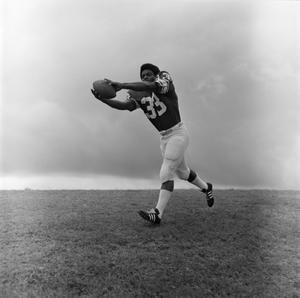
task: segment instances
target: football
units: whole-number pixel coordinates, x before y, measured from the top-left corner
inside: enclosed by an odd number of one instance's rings
[[[93,83],[93,89],[102,97],[108,99],[114,98],[116,96],[116,92],[115,89],[104,80],[98,80],[94,82]]]

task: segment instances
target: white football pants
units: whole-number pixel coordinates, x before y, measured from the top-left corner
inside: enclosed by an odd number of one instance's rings
[[[187,180],[190,174],[190,170],[186,163],[184,155],[189,143],[189,137],[186,129],[183,123],[181,126],[173,128],[166,134],[161,136],[160,142],[160,146],[163,158],[163,161],[160,172],[160,176],[161,184],[169,180],[173,180],[176,174],[180,179]]]

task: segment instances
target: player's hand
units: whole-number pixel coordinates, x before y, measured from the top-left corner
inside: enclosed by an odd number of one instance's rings
[[[110,79],[104,79],[106,82],[114,88],[116,92],[120,91],[122,88],[122,83],[117,82],[109,80]]]
[[[100,95],[96,90],[92,89],[91,90],[92,93],[95,97],[96,98],[100,100],[101,100],[101,96]]]

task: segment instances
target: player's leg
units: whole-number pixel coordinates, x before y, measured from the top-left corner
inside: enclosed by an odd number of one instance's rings
[[[186,163],[185,158],[183,158],[182,161],[178,167],[176,171],[177,176],[181,179],[187,181],[201,189],[202,192],[206,194],[207,201],[208,207],[212,207],[214,203],[214,198],[212,194],[212,184],[204,181],[200,178],[198,174],[189,168]]]
[[[172,194],[174,187],[174,179],[175,173],[178,167],[181,163],[184,157],[184,153],[188,145],[188,136],[182,132],[170,138],[165,149],[163,162],[161,167],[160,174],[160,179],[162,183],[156,208],[158,209],[161,217]]]
[[[161,218],[163,214],[168,202],[172,195],[174,188],[174,177],[176,168],[178,163],[176,160],[172,159],[164,158],[161,168],[160,173],[161,186],[157,203],[156,207],[159,212],[159,217]]]
[[[174,189],[174,176],[176,168],[176,161],[170,159],[164,158],[161,168],[160,173],[161,186],[158,199],[157,204],[155,208],[148,211],[139,211],[139,215],[146,220],[154,224],[159,224],[161,220],[163,214],[169,200],[170,199]]]
[[[193,184],[202,190],[204,190],[208,188],[208,187],[207,183],[200,178],[198,174],[189,168],[186,163],[185,159],[184,157],[182,161],[175,172],[180,179],[185,180]]]
[[[161,187],[160,189],[158,201],[156,207],[147,212],[141,210],[139,213],[143,218],[153,223],[160,223],[163,214],[165,209],[174,189],[174,180],[175,172],[177,168],[181,162],[184,155],[184,152],[187,146],[187,137],[183,135],[175,136],[170,137],[167,141],[163,139],[161,148],[163,156],[163,161],[160,172]]]

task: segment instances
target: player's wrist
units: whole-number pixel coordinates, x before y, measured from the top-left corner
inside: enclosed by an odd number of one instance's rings
[[[120,83],[120,89],[129,89],[128,84],[129,83]]]

